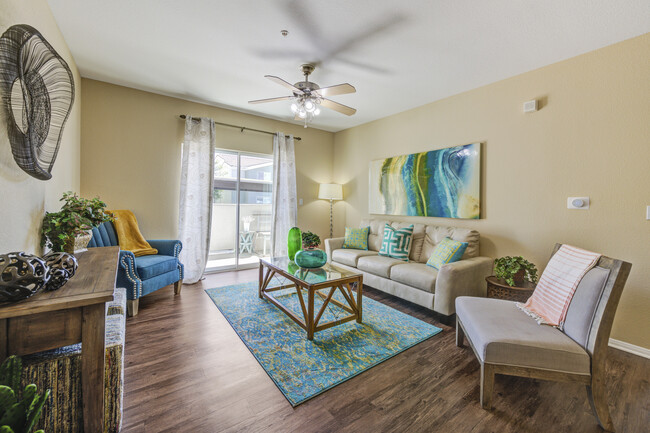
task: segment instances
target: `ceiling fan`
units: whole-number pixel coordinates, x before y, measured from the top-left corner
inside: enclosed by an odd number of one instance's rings
[[[309,81],[309,76],[315,69],[315,64],[303,64],[301,67],[305,80],[292,84],[276,76],[268,75],[264,76],[270,80],[287,88],[293,92],[293,96],[287,96],[272,98],[249,101],[250,104],[255,104],[287,100],[292,100],[291,109],[295,116],[294,120],[304,120],[306,129],[308,123],[316,116],[320,113],[320,106],[333,110],[346,115],[350,116],[356,113],[356,109],[350,107],[336,102],[325,97],[344,94],[355,93],[356,89],[352,85],[345,83],[321,88],[318,84]]]

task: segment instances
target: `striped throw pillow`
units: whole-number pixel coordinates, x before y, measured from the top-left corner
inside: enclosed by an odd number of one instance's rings
[[[442,267],[443,264],[455,262],[459,260],[463,255],[468,245],[468,242],[462,242],[450,239],[449,237],[446,237],[436,246],[426,264],[438,270]]]
[[[345,237],[343,247],[341,248],[352,249],[368,250],[368,236],[370,227],[359,228],[358,229],[346,227],[345,232]]]
[[[378,255],[385,256],[409,262],[409,258],[408,258],[412,242],[413,229],[413,225],[400,229],[396,229],[387,224],[385,226],[382,245]]]

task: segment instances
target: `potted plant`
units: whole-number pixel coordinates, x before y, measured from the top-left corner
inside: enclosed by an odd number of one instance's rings
[[[63,251],[70,253],[83,251],[92,237],[90,230],[102,223],[115,220],[112,216],[105,211],[106,204],[97,197],[92,199],[85,199],[72,192],[65,192],[61,199],[64,203],[59,212],[45,212],[41,233],[41,246],[58,252]]]
[[[509,285],[513,287],[524,287],[526,280],[533,284],[537,282],[537,269],[535,265],[520,256],[506,256],[495,260],[495,267],[494,271],[496,277],[504,281]]]
[[[15,356],[10,356],[4,361],[0,367],[0,431],[4,433],[30,433],[40,418],[41,412],[50,395],[50,389],[46,390],[43,394],[38,394],[37,386],[34,384],[27,385],[22,392],[19,388],[22,371],[22,363],[21,359]],[[39,430],[35,433],[43,433],[43,430]]]
[[[307,231],[302,233],[302,245],[304,249],[312,249],[316,248],[320,245],[321,241],[318,235],[315,234],[311,232]]]
[[[311,232],[307,231],[308,232],[303,232],[301,236],[303,249],[299,251],[295,254],[295,263],[302,268],[318,268],[323,266],[327,260],[327,256],[325,252],[316,248],[320,245],[321,242],[319,236]]]

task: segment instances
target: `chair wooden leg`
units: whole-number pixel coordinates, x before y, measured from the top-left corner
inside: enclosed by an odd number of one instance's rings
[[[138,314],[139,300],[140,299],[135,299],[137,300],[127,300],[127,313],[128,317],[132,317]]]
[[[480,390],[480,404],[483,409],[490,410],[492,406],[492,398],[494,382],[494,368],[492,365],[481,363],[481,367]]]
[[[464,345],[465,334],[463,329],[457,316],[456,321],[456,343],[457,347],[463,347]]]
[[[598,422],[603,429],[608,432],[613,432],[614,428],[606,398],[606,391],[604,381],[605,380],[592,377],[592,384],[586,386],[589,401],[593,412]]]
[[[182,284],[182,280],[180,280],[174,283],[174,293],[175,295],[179,295],[181,292]]]

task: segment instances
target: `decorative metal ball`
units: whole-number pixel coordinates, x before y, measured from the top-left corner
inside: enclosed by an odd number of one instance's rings
[[[48,281],[49,277],[49,269],[45,261],[37,256],[21,252],[11,252],[6,254],[0,255],[0,302],[17,301],[30,297],[42,289]]]
[[[74,276],[78,266],[77,259],[71,254],[64,252],[50,252],[43,257],[49,269],[50,278],[45,288],[46,290],[51,291],[57,290],[67,283],[68,280]]]

